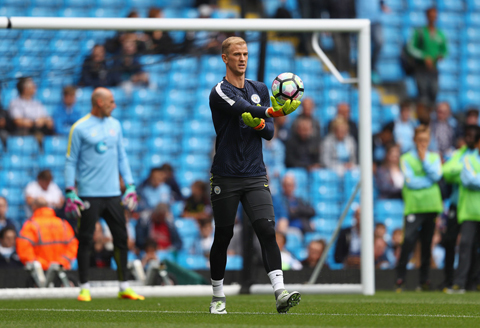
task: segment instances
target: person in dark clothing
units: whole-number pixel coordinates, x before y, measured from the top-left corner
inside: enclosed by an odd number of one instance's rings
[[[377,169],[375,176],[375,180],[379,193],[379,198],[386,199],[402,199],[402,192],[404,181],[404,177],[401,171],[400,166],[400,149],[398,145],[392,145],[387,148],[387,153],[383,165]]]
[[[80,86],[87,86],[95,88],[100,87],[112,86],[113,82],[109,73],[105,56],[105,46],[96,44],[93,48],[90,56],[86,58],[82,66],[81,76],[79,83]]]
[[[165,184],[167,184],[170,188],[172,193],[173,199],[177,201],[182,200],[184,198],[181,191],[178,183],[175,177],[174,171],[172,165],[165,163],[159,168],[165,172],[166,176]]]
[[[340,33],[336,32],[338,33],[333,33],[333,38],[335,47],[334,50],[334,55],[336,67],[339,71],[348,71],[351,65],[350,60],[350,33]],[[327,4],[331,19],[351,19],[356,17],[355,0],[328,0]]]
[[[341,117],[345,120],[347,121],[349,134],[354,138],[358,145],[358,128],[356,123],[351,120],[350,115],[350,106],[347,102],[342,102],[337,105],[337,114],[336,118]],[[335,121],[335,117],[329,124],[327,133],[331,132],[332,126],[332,122]]]
[[[378,167],[382,164],[385,158],[387,151],[389,147],[395,144],[393,132],[395,123],[392,122],[385,125],[379,133],[373,135],[372,144],[373,148],[372,150],[374,166]]]
[[[16,252],[15,246],[16,236],[16,232],[13,226],[7,226],[0,230],[0,269],[19,268],[24,267],[19,257]]]
[[[226,313],[226,299],[223,289],[223,283],[227,258],[227,249],[234,233],[234,224],[239,203],[241,202],[246,213],[260,242],[265,270],[269,276],[275,295],[277,312],[284,313],[300,302],[300,293],[286,291],[284,286],[281,256],[275,237],[275,217],[262,151],[262,139],[271,140],[274,134],[273,118],[290,114],[300,105],[300,101],[287,102],[281,107],[272,96],[272,108],[270,105],[268,87],[263,83],[245,78],[248,58],[248,48],[245,40],[239,37],[229,37],[222,44],[222,59],[226,66],[226,76],[211,91],[209,101],[214,127],[217,135],[215,147],[216,152],[211,169],[211,199],[215,223],[214,241],[210,253],[211,278],[213,294],[209,313],[220,314]]]
[[[317,138],[313,134],[312,120],[305,118],[299,118],[296,125],[296,129],[286,143],[286,154],[285,163],[287,168],[300,167],[310,170],[320,167],[320,145]]]
[[[153,211],[149,219],[140,218],[136,226],[136,245],[140,250],[144,250],[146,243],[149,238],[153,239],[157,244],[157,250],[180,250],[182,247],[182,242],[171,216],[169,205],[164,203],[159,203]]]
[[[296,187],[295,184],[295,177],[292,175],[287,173],[284,177],[282,183],[282,203],[287,211],[288,213],[289,226],[298,228],[304,233],[313,231],[310,223],[310,219],[315,216],[315,210],[311,206],[306,203],[300,198],[295,196],[294,193]]]
[[[314,137],[319,144],[321,140],[321,135],[322,133],[320,123],[317,118],[314,117],[315,111],[315,104],[312,98],[306,97],[308,98],[303,98],[302,105],[302,111],[295,119],[292,123],[291,130],[296,132],[297,128],[298,121],[303,118],[310,120],[312,124],[312,133]]]
[[[153,54],[165,54],[172,53],[177,51],[176,46],[173,41],[169,33],[165,31],[149,31],[145,32],[146,36],[146,52]],[[163,17],[161,9],[153,8],[149,9],[148,17],[151,18],[160,19]]]
[[[342,229],[339,234],[337,241],[334,255],[334,259],[336,263],[343,263],[346,267],[355,268],[360,268],[360,251],[361,247],[360,230],[360,208],[357,208],[354,215],[355,217],[355,225],[349,228]]]
[[[211,221],[212,217],[212,211],[208,195],[206,182],[205,184],[202,180],[197,180],[192,184],[191,191],[192,192],[191,196],[186,199],[185,204],[184,210],[181,217],[193,218],[199,222],[203,220],[206,221]]]

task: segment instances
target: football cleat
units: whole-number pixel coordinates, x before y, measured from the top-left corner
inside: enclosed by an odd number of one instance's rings
[[[287,313],[291,307],[298,305],[301,299],[301,295],[299,292],[295,291],[291,293],[288,293],[288,291],[284,290],[278,297],[276,301],[276,306],[278,314],[279,313]]]
[[[120,291],[118,294],[118,298],[121,299],[139,300],[143,300],[146,298],[143,296],[139,295],[132,290],[131,288],[128,288],[123,291]]]
[[[215,314],[227,314],[226,307],[226,302],[218,301],[214,302],[213,301],[210,305],[210,310],[209,308],[210,313]]]
[[[447,289],[445,292],[447,294],[463,294],[465,293],[465,289],[460,287],[459,285],[453,285],[452,287]]]
[[[81,289],[80,293],[77,298],[78,301],[88,302],[92,300],[91,299],[90,290],[88,289]]]

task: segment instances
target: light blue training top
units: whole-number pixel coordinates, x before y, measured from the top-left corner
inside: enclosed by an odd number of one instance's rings
[[[66,156],[65,179],[66,188],[73,187],[77,183],[78,196],[83,197],[111,197],[120,195],[119,172],[124,180],[125,184],[133,184],[133,180],[130,168],[124,147],[121,126],[119,121],[112,117],[101,118],[88,114],[76,122],[72,127],[70,131]]]

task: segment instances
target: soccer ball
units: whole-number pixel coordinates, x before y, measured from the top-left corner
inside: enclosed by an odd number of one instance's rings
[[[285,72],[279,75],[275,78],[273,82],[271,87],[272,93],[275,98],[280,105],[282,105],[288,100],[300,100],[304,93],[304,86],[303,82],[300,77],[292,73]]]

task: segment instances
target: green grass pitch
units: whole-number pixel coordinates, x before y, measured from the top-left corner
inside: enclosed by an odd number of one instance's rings
[[[421,293],[409,292],[398,294],[391,292],[379,292],[374,296],[350,295],[304,295],[299,306],[292,308],[288,314],[281,315],[276,313],[273,296],[263,296],[251,295],[231,296],[227,298],[227,315],[212,315],[208,313],[209,297],[147,298],[144,302],[112,299],[94,299],[88,304],[69,299],[49,300],[16,300],[0,301],[0,327],[166,327],[356,327],[478,327],[480,323],[480,293],[469,293],[462,295],[448,295],[438,292]]]

